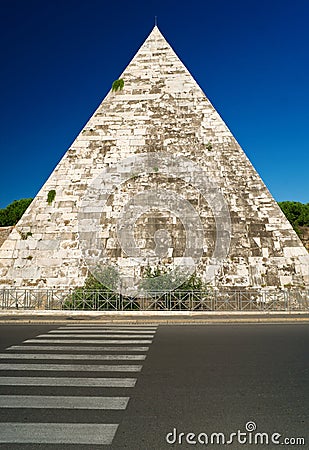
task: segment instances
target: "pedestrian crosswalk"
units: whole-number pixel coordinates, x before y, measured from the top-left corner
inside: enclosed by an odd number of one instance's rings
[[[157,330],[157,326],[77,325],[66,325],[26,340],[21,345],[13,345],[0,354],[0,443],[9,449],[8,443],[13,446],[27,444],[53,444],[58,445],[71,444],[83,446],[108,445],[112,443],[121,419],[121,412],[125,410],[150,346]],[[52,416],[54,410],[59,412]]]

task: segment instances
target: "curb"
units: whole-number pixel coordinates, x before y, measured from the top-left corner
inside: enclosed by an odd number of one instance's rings
[[[281,311],[238,312],[240,311],[213,311],[205,313],[190,311],[174,311],[163,313],[160,311],[141,311],[137,312],[127,311],[108,311],[104,312],[90,311],[83,313],[79,311],[46,311],[40,310],[32,311],[22,310],[16,311],[2,310],[0,313],[0,324],[86,324],[129,324],[192,325],[215,324],[283,324],[309,323],[309,311],[295,311],[291,312]]]
[[[129,310],[125,311],[91,311],[69,310],[31,310],[22,309],[18,310],[0,310],[0,316],[12,316],[59,316],[63,317],[86,316],[92,317],[123,316],[123,317],[130,316],[140,317],[147,316],[183,316],[210,316],[251,316],[255,315],[264,316],[283,315],[288,316],[309,315],[309,310],[283,311],[207,311],[203,312],[197,311],[132,311]]]

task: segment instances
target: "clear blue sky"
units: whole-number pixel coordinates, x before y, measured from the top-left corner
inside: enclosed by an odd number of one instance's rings
[[[35,196],[71,143],[110,89],[112,83],[130,61],[153,27],[155,14],[161,31],[198,82],[232,131],[277,201],[290,200],[309,202],[309,0],[201,0],[193,1],[145,0],[141,1],[67,0],[0,0],[0,23],[1,68],[0,77],[1,103],[0,140],[0,207],[4,207],[15,199]]]

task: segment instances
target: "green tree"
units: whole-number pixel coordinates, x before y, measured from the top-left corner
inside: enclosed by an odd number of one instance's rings
[[[23,198],[25,199],[16,200],[14,201],[5,208],[4,209],[0,209],[0,226],[12,226],[16,224],[20,219],[32,201],[34,199],[30,198]]]
[[[305,204],[299,202],[291,201],[284,201],[278,203],[283,212],[297,233],[300,234],[299,226],[309,226],[309,203]]]

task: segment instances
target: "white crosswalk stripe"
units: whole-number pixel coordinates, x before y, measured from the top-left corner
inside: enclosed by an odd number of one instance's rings
[[[87,334],[86,336],[88,339],[91,338],[98,338],[102,337],[107,338],[118,338],[125,339],[123,338],[130,339],[134,338],[143,339],[150,339],[154,337],[154,335],[153,334],[149,335],[150,334],[142,335],[136,334],[132,335],[128,334],[124,335],[118,334],[108,334],[100,332],[98,332],[94,334]],[[75,334],[67,333],[60,333],[62,334],[48,332],[50,333],[46,334],[43,334],[36,337],[38,338],[42,338],[59,337],[63,338],[67,337],[72,338],[81,338],[85,337],[84,333],[73,333]]]
[[[136,352],[147,352],[149,349],[149,347],[138,346],[132,346],[128,347],[124,346],[98,346],[100,345],[94,346],[74,346],[74,347],[66,345],[66,346],[57,344],[52,346],[44,345],[15,345],[11,346],[6,350],[12,350],[25,351],[32,350],[30,351],[37,350],[59,350],[72,351],[70,352],[77,351],[75,352],[82,351],[92,352],[107,351],[109,352],[114,351],[121,351],[121,352],[125,351]]]
[[[141,371],[142,365],[100,365],[92,364],[94,365],[84,364],[48,364],[36,364],[38,363],[22,364],[24,363],[17,364],[11,363],[13,364],[0,363],[0,370],[9,371],[74,371],[85,371],[89,372],[93,371],[104,372],[137,372]]]
[[[47,424],[35,423],[3,423],[1,426],[1,443],[13,443],[18,444],[22,443],[49,444],[65,444],[106,445],[111,444],[118,428],[118,424],[87,424],[51,423]]]
[[[120,418],[114,423],[103,423],[106,418],[99,423],[96,415],[89,419],[90,423],[71,423],[76,421],[73,414],[75,410],[87,410],[89,414],[102,411],[114,411],[114,414],[120,414],[128,405],[129,397],[123,395],[125,390],[134,388],[138,378],[127,376],[131,373],[137,375],[142,369],[142,365],[134,363],[144,361],[157,330],[157,326],[103,325],[70,325],[58,328],[24,341],[21,345],[12,345],[0,354],[0,389],[10,389],[20,387],[12,395],[0,394],[0,411],[13,410],[16,422],[0,422],[0,444],[47,444],[108,445],[112,444]],[[44,418],[44,412],[65,409],[69,415],[72,410],[72,420],[67,423],[48,423]],[[43,422],[38,424],[36,415],[31,421],[31,411],[41,411]],[[26,408],[29,412],[26,424],[21,412]],[[28,395],[36,394],[35,387],[40,387],[41,395]],[[27,371],[36,371],[38,376],[31,376]],[[67,391],[65,395],[58,395],[64,387]],[[102,364],[102,361],[110,361],[110,364]],[[52,376],[47,375],[53,371]],[[106,396],[110,392],[111,396]]]
[[[120,410],[125,409],[129,401],[129,397],[82,397],[72,396],[74,397],[67,396],[63,397],[55,396],[49,396],[9,395],[0,395],[0,408],[37,408],[44,409],[48,408],[59,409],[101,409]]]
[[[135,386],[137,379],[133,378],[86,378],[52,377],[4,377],[0,376],[0,385],[12,386],[16,385],[21,386],[52,386],[85,387],[119,387],[130,388]]]
[[[49,339],[40,339],[42,338],[30,339],[26,340],[25,343],[66,343],[73,344],[77,343],[79,344],[83,343],[88,344],[150,344],[153,342],[150,340],[124,340],[120,339],[116,340],[110,339],[111,340],[101,339],[68,339],[64,338],[60,339],[53,339],[52,337]]]
[[[68,325],[57,328],[57,330],[63,330],[67,331],[72,330],[109,330],[113,331],[117,330],[117,332],[121,330],[138,331],[142,332],[145,331],[153,331],[155,332],[157,330],[157,326],[128,326],[112,325],[108,326],[92,325],[85,326],[75,325]]]
[[[140,337],[140,335],[153,336],[154,332],[153,330],[149,331],[145,330],[140,331],[134,330],[126,330],[128,329],[120,330],[116,330],[112,329],[104,330],[97,329],[85,330],[75,329],[67,330],[63,329],[59,329],[57,330],[52,330],[47,333],[48,334],[66,335],[76,333],[82,333],[83,335],[90,334],[94,334],[98,335],[103,334],[108,335],[111,333],[117,333],[117,336],[124,334],[129,336],[129,338],[132,334],[137,336],[132,336],[135,337]]]
[[[141,360],[145,360],[146,355],[118,355],[120,354],[112,355],[99,355],[77,354],[55,354],[47,353],[49,354],[44,353],[40,354],[40,353],[33,354],[27,353],[22,354],[18,353],[0,353],[0,359],[28,359],[41,360],[45,359],[50,360],[50,359],[79,360],[134,360],[132,361]]]

